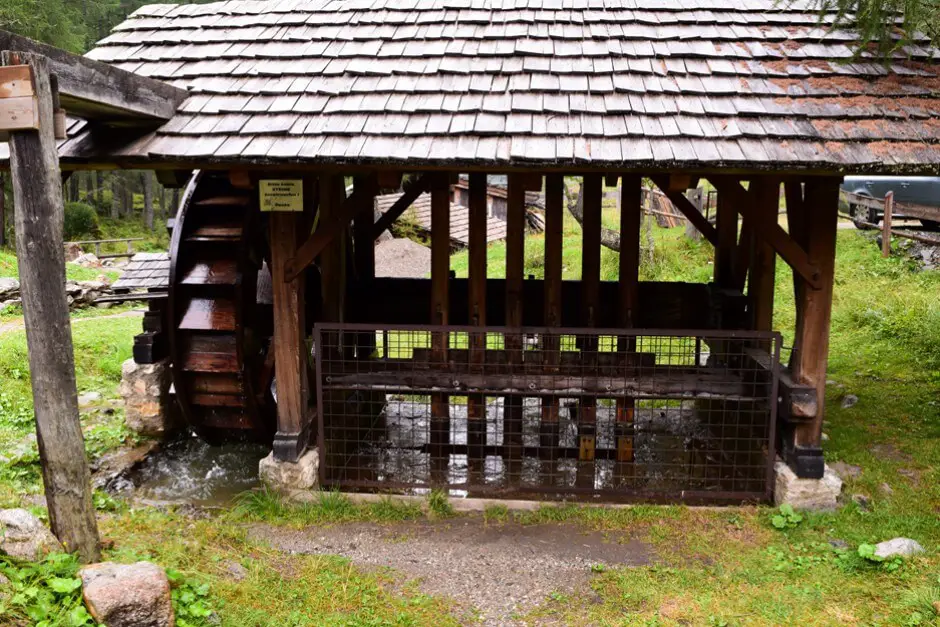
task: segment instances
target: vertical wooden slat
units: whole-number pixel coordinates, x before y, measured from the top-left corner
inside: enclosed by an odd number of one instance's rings
[[[545,324],[549,327],[557,327],[561,325],[562,302],[561,298],[562,278],[564,190],[564,176],[559,174],[545,176],[545,274],[544,278],[545,292]],[[559,431],[559,400],[556,396],[543,400],[540,428],[540,446],[544,448],[556,448]],[[558,334],[548,333],[544,339],[543,349],[546,371],[550,373],[557,372],[560,361],[560,344]]]
[[[621,247],[619,263],[619,324],[623,329],[633,328],[638,299],[640,253],[639,249],[642,214],[642,178],[637,175],[626,175],[622,177],[620,229],[621,235]],[[632,430],[634,421],[635,401],[632,397],[617,398],[616,432],[617,462],[632,462],[634,457]],[[618,341],[618,350],[622,352],[631,352],[636,350],[636,338],[620,337]]]
[[[884,201],[884,207],[882,231],[882,255],[884,259],[890,257],[891,251],[892,224],[894,203],[894,193],[891,191],[886,194]]]
[[[471,173],[469,177],[469,309],[468,316],[471,326],[486,326],[487,238],[487,176],[482,173]],[[481,395],[471,395],[468,399],[468,436],[469,458],[482,460],[486,434],[486,398]],[[470,337],[470,363],[473,372],[482,373],[485,355],[486,341],[486,333],[472,333]]]
[[[729,287],[734,283],[735,271],[735,261],[738,236],[738,214],[733,204],[727,196],[719,193],[717,199],[716,215],[718,236],[718,243],[715,249],[715,262],[714,273],[715,283],[720,287]]]
[[[448,317],[450,269],[450,203],[448,179],[445,175],[436,175],[432,185],[431,196],[431,291],[431,324],[444,326],[448,324]],[[436,472],[446,472],[449,460],[443,449],[449,443],[450,425],[449,396],[445,394],[431,394],[431,420],[430,433],[432,456]],[[448,336],[446,332],[432,331],[431,342],[432,361],[439,368],[446,367],[447,360]]]
[[[369,286],[375,277],[375,241],[373,237],[375,194],[377,190],[377,180],[359,176],[354,179],[354,192],[357,196],[360,204],[353,222],[353,237],[356,272],[356,277],[361,289],[368,293]],[[376,351],[376,337],[374,333],[356,333],[356,350],[358,359],[366,359]]]
[[[521,332],[513,332],[522,326],[523,319],[524,243],[525,206],[526,181],[519,174],[511,174],[508,179],[507,202],[506,279],[506,325],[509,329],[505,336],[505,346],[510,367],[518,372],[523,360],[523,338]],[[504,399],[504,443],[507,448],[507,457],[514,457],[514,449],[522,445],[522,398],[517,396],[509,396]]]
[[[766,240],[758,236],[753,238],[753,249],[750,260],[747,300],[752,329],[758,331],[771,331],[773,327],[773,319],[776,253]],[[752,180],[750,195],[754,198],[756,212],[762,216],[763,224],[772,225],[778,220],[780,181],[772,178]],[[759,230],[763,225],[755,225]]]
[[[597,173],[583,176],[583,191],[582,284],[582,300],[581,319],[584,327],[596,327],[600,302],[600,264],[601,258],[600,243],[603,188],[603,177]],[[596,397],[583,397],[579,404],[580,460],[585,461],[593,461],[595,455],[596,439]],[[590,369],[596,364],[598,347],[597,337],[582,337],[581,346],[583,367]]]
[[[791,362],[794,376],[798,382],[814,386],[817,392],[817,414],[813,420],[796,425],[792,435],[793,441],[783,445],[789,450],[788,459],[800,475],[821,477],[823,472],[822,458],[818,455],[824,416],[825,387],[829,341],[829,328],[832,305],[840,178],[813,178],[806,182],[799,233],[791,232],[806,252],[810,260],[819,270],[819,288],[815,289],[799,279],[803,286],[796,294],[797,321]]]

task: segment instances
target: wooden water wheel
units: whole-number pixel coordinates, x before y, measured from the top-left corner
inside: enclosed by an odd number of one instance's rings
[[[172,235],[169,296],[170,342],[175,394],[185,418],[196,434],[210,442],[235,439],[272,440],[275,427],[274,400],[270,391],[273,365],[267,358],[272,334],[270,301],[257,286],[266,280],[264,231],[255,196],[249,191],[234,188],[224,174],[197,172],[188,185],[178,212]]]

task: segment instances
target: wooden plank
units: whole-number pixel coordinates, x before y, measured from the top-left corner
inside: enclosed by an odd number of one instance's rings
[[[470,173],[469,178],[469,234],[469,307],[468,316],[472,326],[486,326],[487,238],[487,179],[485,173]],[[482,459],[482,448],[485,444],[486,398],[481,396],[468,397],[468,443],[471,459]],[[486,333],[471,333],[470,338],[470,361],[482,373],[485,358],[486,344]]]
[[[581,305],[581,320],[583,327],[596,327],[600,304],[601,221],[603,194],[603,180],[601,174],[588,174],[583,176],[582,271],[583,297]],[[596,398],[590,396],[579,399],[578,431],[582,461],[593,461],[596,444]],[[598,347],[597,336],[587,336],[580,338],[579,344],[582,351],[582,360],[589,366],[596,362]],[[590,476],[584,478],[593,486],[593,467],[587,469]]]
[[[450,195],[447,176],[436,174],[431,183],[431,314],[432,324],[444,326],[448,324],[449,303],[448,290],[450,279]],[[447,472],[448,460],[441,452],[441,447],[449,444],[450,428],[450,409],[449,396],[442,394],[431,394],[431,428],[430,438],[434,451],[432,455],[435,473]],[[444,332],[432,331],[431,346],[433,363],[442,365],[447,363],[448,333]]]
[[[39,128],[39,106],[37,100],[34,96],[0,99],[0,132],[4,133],[8,132],[26,130],[35,130]]]
[[[357,276],[360,281],[368,282],[375,277],[375,239],[372,235],[372,230],[374,223],[374,200],[379,185],[377,179],[372,181],[364,177],[356,177],[354,181],[355,190],[353,198],[363,205],[354,212],[354,248]]]
[[[206,331],[235,331],[236,325],[235,302],[231,299],[218,299],[193,297],[187,302],[178,329],[193,331],[199,330]]]
[[[703,235],[709,242],[716,246],[718,245],[718,240],[717,231],[699,210],[681,192],[669,192],[669,178],[663,175],[655,175],[650,178],[674,205]]]
[[[231,258],[209,260],[196,260],[184,274],[181,283],[185,285],[236,285],[240,279],[240,274],[238,270],[236,260]]]
[[[53,135],[53,105],[49,63],[41,56],[3,51],[0,65],[30,65],[38,104],[39,131],[10,132],[10,168],[16,205],[15,236],[34,411],[43,481],[52,531],[70,552],[77,552],[83,562],[90,563],[100,560],[99,540],[78,406],[71,327],[65,292],[59,288],[65,281],[63,234],[64,203],[56,142]]]
[[[545,325],[549,327],[559,327],[562,322],[563,228],[565,195],[564,188],[564,177],[560,174],[550,174],[545,177],[545,266],[544,295]],[[540,427],[540,443],[542,447],[553,448],[557,445],[559,410],[559,398],[551,397],[543,400]],[[558,334],[547,333],[543,341],[547,359],[546,364],[551,371],[558,366],[560,355],[560,342]]]
[[[0,99],[12,98],[31,97],[35,95],[32,83],[32,78],[31,71],[28,65],[19,65],[15,66],[0,66]]]
[[[309,387],[305,346],[306,336],[305,313],[305,280],[301,277],[288,278],[287,262],[295,256],[303,231],[304,217],[302,213],[274,212],[269,215],[269,231],[271,256],[270,269],[272,277],[274,332],[272,345],[275,355],[277,398],[277,433],[275,437],[274,455],[282,461],[295,461],[306,451],[309,426],[307,422],[309,399]]]
[[[886,258],[890,257],[891,251],[891,246],[892,224],[894,205],[894,192],[888,192],[885,197],[882,227],[882,257]]]
[[[715,248],[714,277],[715,283],[721,287],[727,288],[732,286],[734,282],[738,242],[738,213],[729,197],[719,194],[717,199],[716,216],[716,223],[718,238]]]
[[[821,477],[823,470],[822,455],[804,455],[820,447],[823,421],[831,310],[833,292],[838,203],[840,178],[815,178],[806,180],[804,198],[802,204],[801,231],[795,234],[806,251],[810,261],[819,270],[817,286],[807,285],[796,293],[797,320],[791,362],[793,377],[797,383],[810,385],[816,388],[818,412],[814,418],[794,427],[791,441],[784,444],[790,462],[795,465],[799,475]]]
[[[61,106],[76,116],[92,120],[104,120],[151,124],[155,121],[166,121],[174,116],[178,106],[187,99],[188,93],[164,82],[141,76],[4,31],[0,29],[0,50],[13,50],[45,56],[49,71],[57,77]]]
[[[619,320],[622,328],[633,328],[635,324],[635,312],[639,304],[640,233],[643,209],[642,202],[642,178],[637,175],[624,175],[622,179],[620,228],[621,234],[621,247],[619,263]],[[630,397],[617,398],[616,413],[616,433],[617,461],[622,462],[634,462],[634,453],[632,431],[635,415],[635,400]],[[618,342],[618,352],[629,353],[636,349],[635,338],[619,337]]]
[[[816,289],[821,289],[821,270],[812,264],[806,251],[777,224],[776,215],[771,219],[755,210],[753,198],[741,185],[739,181],[725,176],[712,176],[711,181],[719,191],[719,199],[723,193],[729,196],[736,209],[746,221],[750,221],[758,237],[769,243],[778,254],[812,286]]]
[[[504,337],[504,343],[510,364],[521,364],[523,360],[524,343],[522,334],[516,330],[523,325],[524,280],[525,194],[527,187],[534,187],[533,177],[510,174],[508,178],[507,203],[507,224],[505,286],[505,326],[509,328]],[[522,439],[523,407],[521,398],[506,396],[504,400],[504,422],[506,457],[512,460],[518,460],[519,448]]]
[[[775,288],[775,268],[776,254],[773,248],[765,241],[755,238],[753,242],[753,250],[750,261],[748,288],[748,306],[752,330],[761,331],[772,331]],[[755,201],[754,211],[759,212],[765,221],[776,221],[779,210],[779,202],[780,180],[767,177],[752,179],[753,197]]]

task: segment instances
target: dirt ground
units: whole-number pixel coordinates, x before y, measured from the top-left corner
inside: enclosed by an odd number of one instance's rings
[[[575,526],[562,524],[525,526],[514,523],[488,525],[480,515],[436,522],[405,523],[394,525],[352,524],[296,530],[262,524],[251,527],[250,536],[286,553],[342,555],[358,566],[393,569],[409,579],[416,579],[422,592],[452,599],[458,606],[457,614],[472,619],[475,615],[486,625],[515,625],[518,618],[545,601],[552,592],[567,594],[586,591],[594,568],[601,566],[636,566],[649,564],[653,557],[653,548],[622,533],[588,532]]]

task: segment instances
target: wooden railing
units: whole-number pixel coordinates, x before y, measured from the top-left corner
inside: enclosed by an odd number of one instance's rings
[[[137,238],[124,238],[97,240],[65,242],[65,246],[77,245],[81,246],[94,244],[95,248],[95,256],[100,259],[118,258],[125,257],[132,257],[136,252],[134,249],[133,242],[142,241],[146,238],[139,237]],[[102,254],[101,249],[102,244],[120,243],[125,241],[128,248],[126,252]]]
[[[867,221],[856,215],[841,214],[841,216],[851,219],[856,225],[876,229],[880,228],[882,232],[882,257],[890,257],[890,245],[892,236],[909,239],[929,244],[940,246],[940,237],[934,238],[893,228],[893,220],[899,215],[909,218],[929,220],[940,222],[940,209],[911,203],[903,203],[894,201],[894,192],[889,192],[884,199],[878,199],[850,192],[843,191],[842,195],[846,203],[854,205],[858,208],[874,209],[882,213],[881,225]]]

